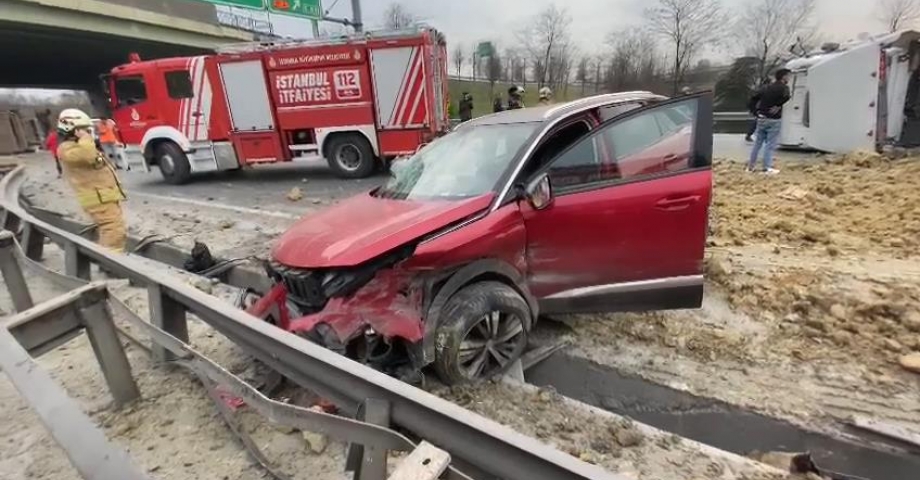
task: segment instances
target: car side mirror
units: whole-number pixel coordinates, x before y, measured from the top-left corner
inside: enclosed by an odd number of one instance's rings
[[[550,179],[546,173],[545,172],[529,183],[525,189],[525,195],[532,207],[536,210],[544,210],[552,204],[554,199]]]

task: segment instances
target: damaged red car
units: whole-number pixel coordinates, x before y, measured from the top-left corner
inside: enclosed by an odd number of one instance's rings
[[[504,373],[524,352],[539,315],[699,307],[703,292],[702,267],[711,191],[712,97],[707,93],[670,99],[643,91],[596,96],[553,106],[507,111],[467,122],[409,157],[394,163],[391,178],[383,186],[301,220],[276,242],[268,268],[274,287],[247,311],[361,362],[411,382],[419,379],[423,368],[431,366],[448,385]]]

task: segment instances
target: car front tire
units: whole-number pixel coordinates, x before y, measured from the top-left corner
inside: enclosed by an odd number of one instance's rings
[[[442,319],[436,333],[436,351],[434,369],[443,382],[450,385],[487,379],[506,373],[523,354],[528,342],[528,326],[532,324],[532,314],[526,301],[516,290],[505,284],[491,281],[477,283],[464,287],[449,300],[443,311]]]

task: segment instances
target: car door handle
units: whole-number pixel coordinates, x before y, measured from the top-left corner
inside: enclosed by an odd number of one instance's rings
[[[667,197],[660,200],[655,204],[658,209],[670,211],[686,209],[693,204],[699,201],[701,197],[698,195],[688,195],[690,196],[676,197]]]

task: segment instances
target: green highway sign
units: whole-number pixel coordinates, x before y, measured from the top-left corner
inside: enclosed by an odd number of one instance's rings
[[[265,0],[201,0],[210,3],[227,6],[250,9],[265,10]],[[268,0],[271,1],[275,0]]]
[[[277,13],[300,17],[317,20],[323,19],[323,14],[321,0],[267,0],[269,11],[273,13]]]

